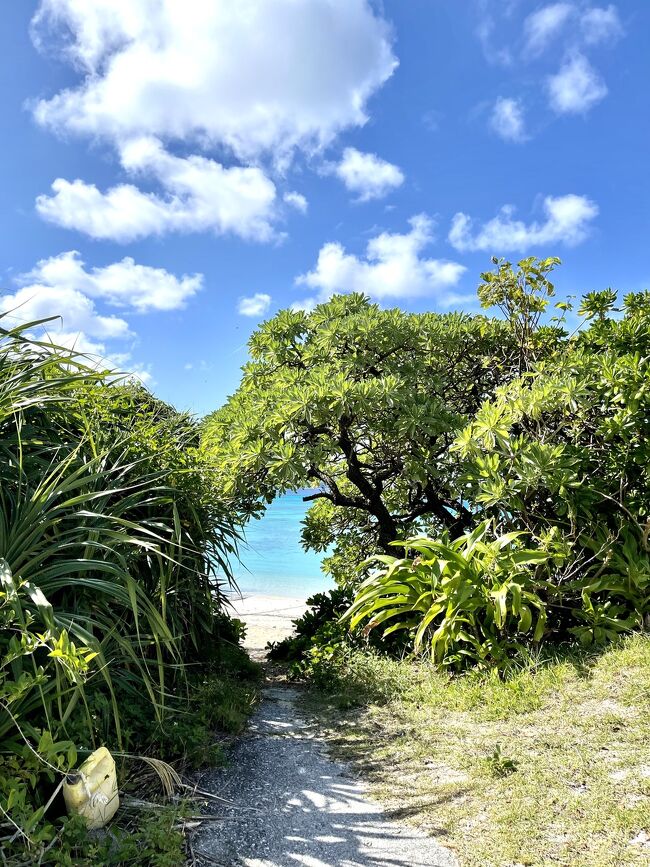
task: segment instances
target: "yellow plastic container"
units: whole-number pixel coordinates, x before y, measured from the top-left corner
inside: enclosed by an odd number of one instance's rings
[[[63,785],[63,793],[68,813],[72,815],[78,815],[83,818],[88,829],[97,829],[105,826],[113,817],[119,806],[119,799],[114,758],[105,747],[101,747],[90,755],[77,770],[67,775]]]

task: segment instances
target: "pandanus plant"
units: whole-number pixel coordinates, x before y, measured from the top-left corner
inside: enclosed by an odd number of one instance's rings
[[[182,683],[182,666],[209,650],[222,597],[215,575],[216,563],[228,576],[228,558],[236,544],[236,532],[211,493],[191,437],[196,434],[191,420],[156,401],[144,390],[94,370],[81,355],[30,337],[44,322],[3,330],[0,315],[0,561],[4,578],[0,604],[15,611],[0,632],[0,659],[5,658],[11,641],[27,634],[48,636],[32,653],[15,655],[11,666],[0,668],[0,681],[18,680],[25,669],[37,676],[33,691],[10,712],[0,706],[0,732],[38,720],[49,728],[54,724],[65,726],[74,708],[86,706],[82,678],[59,677],[62,671],[46,648],[55,642],[82,649],[82,658],[93,660],[91,676],[100,683],[112,706],[111,736],[120,736],[119,695],[147,696],[160,717],[175,679]],[[94,724],[86,707],[89,732]]]

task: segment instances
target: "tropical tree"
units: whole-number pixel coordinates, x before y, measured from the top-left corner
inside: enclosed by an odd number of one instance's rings
[[[352,627],[383,628],[385,635],[403,630],[415,651],[429,647],[437,661],[457,667],[468,661],[504,666],[530,642],[578,640],[584,644],[598,644],[650,623],[650,293],[632,293],[617,307],[617,293],[607,290],[586,294],[578,312],[586,322],[547,359],[536,356],[534,332],[519,328],[521,376],[498,388],[459,435],[451,449],[464,460],[464,491],[476,517],[484,518],[474,531],[456,540],[415,538],[403,543],[417,558],[376,557],[383,567],[363,583],[348,614]],[[537,302],[522,295],[508,263],[499,263],[499,270],[481,287],[513,309],[532,310]]]
[[[285,310],[259,328],[250,341],[250,362],[244,367],[241,385],[225,406],[207,419],[204,432],[206,449],[217,464],[222,486],[243,517],[260,513],[275,496],[289,490],[314,489],[304,499],[313,502],[303,536],[304,544],[321,551],[334,543],[337,561],[329,563],[339,574],[377,547],[388,552],[392,541],[405,537],[417,527],[426,526],[458,536],[472,525],[473,517],[462,488],[463,461],[449,449],[456,435],[497,388],[520,373],[520,342],[509,321],[464,313],[410,314],[398,309],[383,310],[360,294],[334,297],[311,312]]]
[[[552,628],[560,634],[567,627],[586,642],[605,639],[642,623],[650,612],[650,292],[628,294],[618,308],[616,292],[607,290],[586,294],[578,311],[586,323],[552,360],[536,363],[529,373],[498,390],[460,434],[454,448],[466,462],[465,482],[469,498],[494,519],[500,531],[524,530],[535,535],[540,545],[550,552],[557,567],[552,581],[563,591],[553,610]]]

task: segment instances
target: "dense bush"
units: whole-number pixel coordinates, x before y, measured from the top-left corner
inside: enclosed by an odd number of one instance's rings
[[[308,677],[312,679],[327,679],[328,663],[350,649],[375,651],[396,656],[403,652],[408,639],[400,631],[385,637],[374,632],[369,635],[350,632],[344,616],[349,610],[354,598],[353,590],[348,586],[317,594],[306,600],[308,608],[304,615],[294,621],[294,631],[292,635],[268,646],[268,660],[289,663],[289,672],[292,677]]]
[[[12,846],[29,846],[34,858],[55,832],[43,810],[61,773],[75,764],[77,752],[105,743],[114,749],[185,747],[173,734],[173,725],[189,711],[197,690],[211,693],[212,712],[205,725],[218,721],[217,704],[233,716],[226,727],[237,725],[226,669],[233,666],[220,636],[237,642],[237,629],[223,614],[217,570],[228,575],[228,557],[236,550],[236,532],[215,489],[211,471],[202,456],[196,422],[152,397],[143,387],[90,370],[79,356],[27,337],[24,329],[0,330],[0,807],[15,831]],[[251,698],[241,694],[237,699],[244,708]]]
[[[559,344],[551,358],[539,360],[530,349],[532,330],[522,329],[521,376],[499,388],[459,433],[451,449],[462,459],[465,500],[483,534],[490,528],[494,541],[477,545],[474,534],[455,542],[414,540],[406,544],[422,556],[393,562],[366,582],[352,607],[352,625],[410,630],[415,650],[426,643],[443,663],[456,666],[469,661],[506,666],[522,645],[545,640],[601,644],[648,622],[650,606],[650,292],[628,295],[617,309],[615,293],[609,290],[586,295],[578,312],[589,324]],[[495,273],[486,275],[481,294],[485,303],[499,303],[514,321],[534,308],[540,314],[546,302],[521,291],[520,277],[504,262]],[[511,550],[516,534],[522,534],[530,551]],[[472,551],[472,569],[466,555]]]
[[[352,603],[352,592],[348,589],[337,589],[317,594],[307,599],[307,612],[293,622],[294,632],[291,636],[269,645],[268,658],[272,661],[278,661],[295,663],[301,660],[312,647],[344,639],[348,630],[339,622]]]
[[[345,617],[353,629],[363,623],[367,632],[381,626],[384,638],[403,630],[410,633],[412,646],[417,651],[427,648],[436,662],[459,669],[470,663],[505,665],[514,652],[521,652],[527,639],[537,642],[544,636],[547,621],[546,608],[541,596],[545,583],[531,568],[545,563],[549,558],[547,553],[524,548],[519,544],[521,533],[511,533],[489,541],[490,522],[483,522],[471,533],[454,540],[410,539],[402,545],[417,554],[416,559],[379,558],[387,567],[364,581]]]

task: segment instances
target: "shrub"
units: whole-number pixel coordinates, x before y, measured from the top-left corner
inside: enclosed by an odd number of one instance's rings
[[[462,460],[461,484],[478,529],[458,539],[411,539],[405,545],[421,555],[403,560],[384,558],[386,569],[364,582],[348,616],[354,628],[364,623],[366,630],[388,623],[383,635],[399,630],[410,631],[415,651],[428,644],[436,660],[457,668],[468,662],[506,667],[515,654],[541,639],[599,645],[650,622],[650,450],[650,292],[627,295],[619,309],[612,290],[585,295],[579,312],[589,325],[558,346],[551,362],[539,357],[536,324],[547,299],[528,295],[509,263],[500,263],[496,273],[485,275],[480,292],[485,303],[498,303],[510,318],[521,345],[521,376],[498,388],[457,436],[450,450]],[[518,551],[516,540],[523,535],[529,540],[529,551]],[[534,260],[522,260],[519,271],[524,274]]]
[[[346,589],[336,589],[325,593],[316,594],[307,600],[308,611],[294,622],[294,635],[268,645],[268,658],[272,661],[296,662],[302,659],[309,649],[317,645],[322,645],[337,639],[345,639],[346,629],[338,624],[339,619],[349,607],[352,601],[352,592]]]
[[[366,634],[381,626],[384,638],[400,631],[408,632],[414,650],[430,649],[434,661],[457,669],[472,664],[505,667],[514,654],[522,650],[526,641],[537,642],[543,637],[547,621],[546,608],[540,592],[544,584],[531,568],[547,562],[549,554],[519,546],[522,533],[511,533],[488,542],[489,522],[483,522],[471,533],[454,540],[445,537],[437,541],[417,537],[397,545],[418,553],[417,557],[401,559],[381,556],[372,559],[385,565],[362,584],[351,607],[344,617],[354,629],[363,623]]]
[[[331,677],[335,661],[352,649],[368,649],[397,656],[406,644],[401,635],[396,634],[386,641],[375,635],[364,636],[350,632],[342,618],[353,601],[353,591],[349,586],[314,595],[306,601],[310,609],[300,618],[294,621],[295,633],[280,642],[269,644],[268,658],[273,661],[291,662],[289,670],[291,677],[307,677],[318,683]]]

